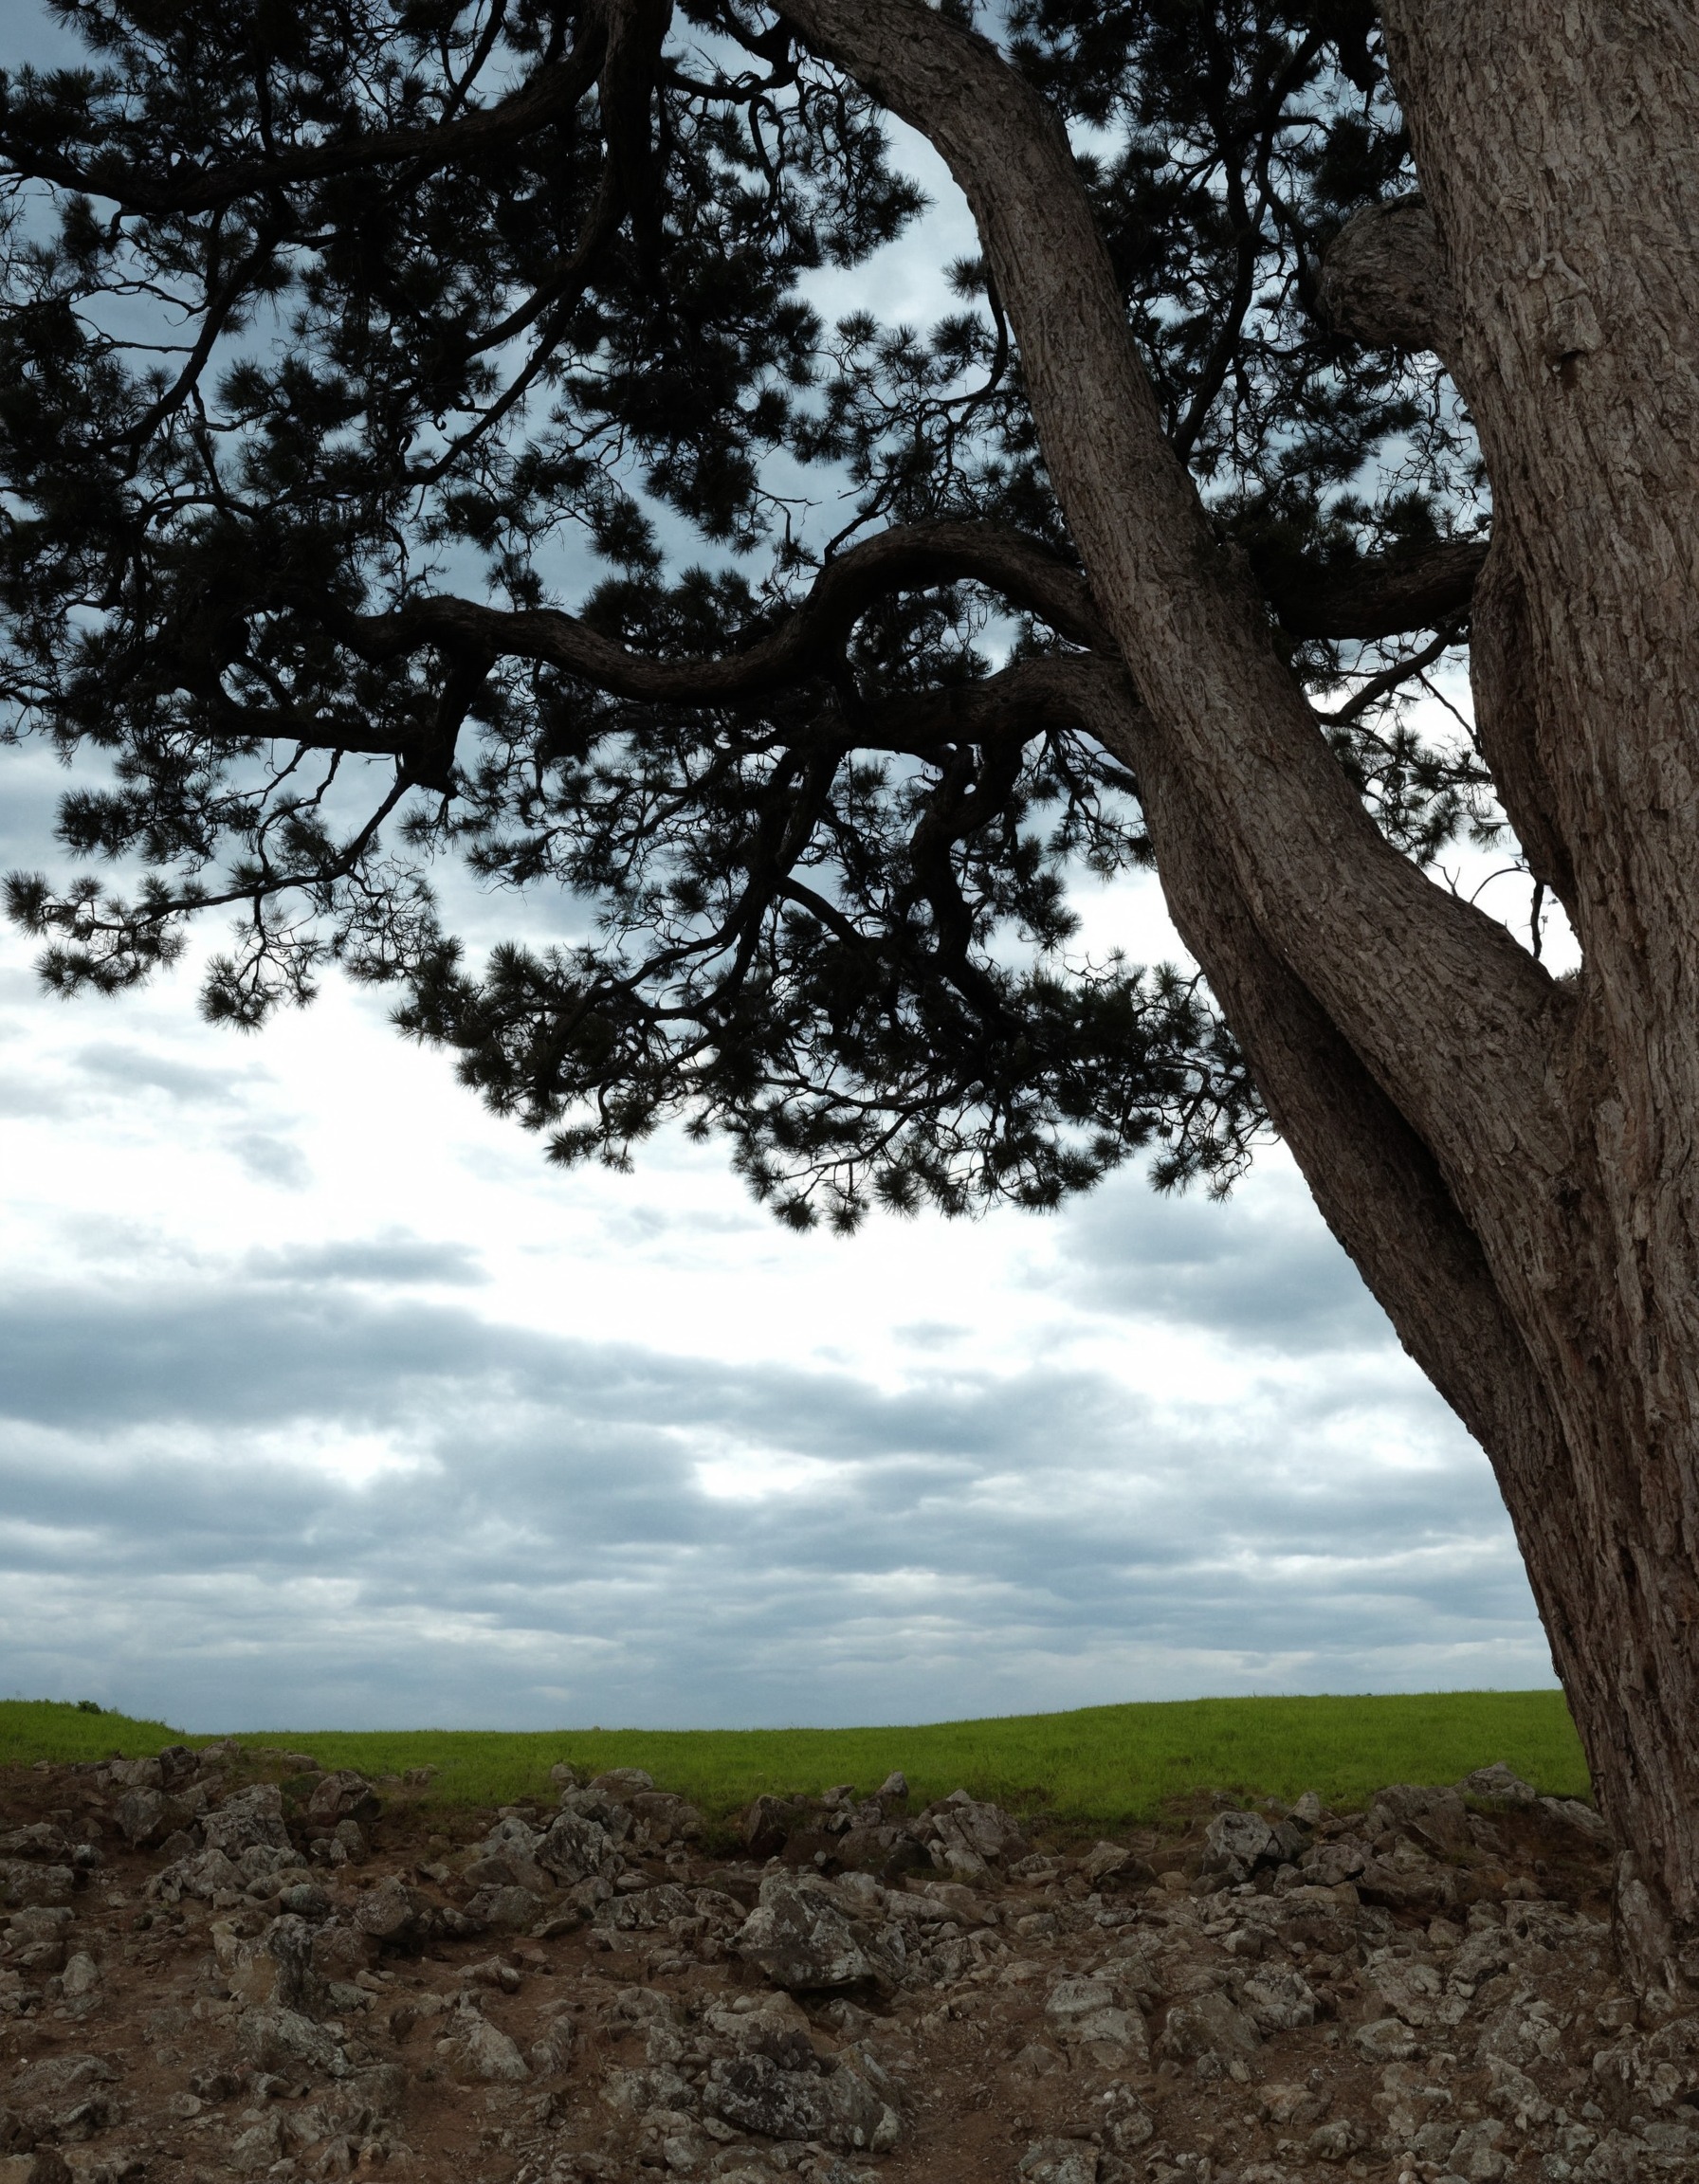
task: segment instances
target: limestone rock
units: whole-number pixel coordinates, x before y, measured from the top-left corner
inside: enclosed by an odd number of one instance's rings
[[[353,1771],[343,1770],[325,1775],[315,1787],[304,1810],[309,1826],[334,1829],[340,1822],[352,1820],[357,1823],[377,1817],[382,1806],[369,1780]]]
[[[465,2083],[519,2083],[530,2077],[529,2067],[513,2039],[476,2010],[465,2009],[457,2014],[452,2030],[443,2044],[452,2074]]]
[[[786,2069],[769,2056],[757,2054],[713,2062],[702,2096],[706,2112],[750,2132],[783,2140],[817,2140],[843,2152],[886,2152],[897,2142],[900,2119],[857,2071],[842,2066],[831,2070]]]
[[[151,1876],[145,1891],[150,1901],[175,1903],[186,1896],[210,1902],[223,1893],[235,1898],[246,1885],[246,1875],[221,1849],[210,1848],[179,1860]]]
[[[243,2055],[259,2070],[294,2074],[303,2070],[314,2075],[341,2077],[348,2067],[345,2053],[331,2032],[301,2013],[283,2008],[265,2006],[246,2010],[240,2020],[238,2037]]]
[[[1477,1796],[1525,1808],[1537,1803],[1537,1793],[1533,1787],[1516,1774],[1502,1759],[1475,1771],[1466,1777],[1460,1788]]]
[[[0,1907],[55,1906],[68,1904],[75,1889],[76,1876],[71,1867],[27,1860],[0,1859]]]
[[[428,1897],[396,1875],[392,1875],[362,1894],[352,1915],[354,1926],[381,1944],[404,1945],[419,1939],[429,1929],[431,1909]]]
[[[888,1939],[860,1936],[826,1892],[776,1876],[762,1882],[759,1903],[732,1938],[730,1945],[738,1955],[762,1971],[775,1984],[790,1992],[826,1991],[900,1976],[901,1963]]]
[[[1216,1870],[1233,1864],[1249,1872],[1259,1864],[1273,1861],[1279,1848],[1273,1826],[1259,1813],[1230,1809],[1214,1816],[1205,1831],[1206,1864],[1212,1863]]]
[[[1146,2068],[1149,2063],[1149,2043],[1142,2016],[1119,2006],[1115,1988],[1107,1979],[1072,1977],[1058,1981],[1051,1989],[1044,2006],[1047,2021],[1058,2039],[1084,2061],[1103,2069]]]
[[[1169,2009],[1158,2045],[1159,2054],[1167,2059],[1183,2062],[1213,2053],[1228,2057],[1255,2053],[1262,2039],[1251,2014],[1238,2008],[1223,1992],[1211,1991]]]
[[[1031,2144],[1017,2164],[1016,2175],[1026,2184],[1097,2184],[1101,2156],[1098,2148],[1087,2140],[1049,2136]]]
[[[256,1783],[234,1793],[201,1822],[205,1845],[235,1862],[252,1846],[290,1852],[291,1845],[283,1815],[281,1791],[273,1784]]]

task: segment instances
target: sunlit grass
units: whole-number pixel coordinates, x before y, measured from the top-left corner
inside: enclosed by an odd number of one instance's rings
[[[1343,1811],[1388,1781],[1447,1782],[1500,1758],[1548,1794],[1586,1794],[1588,1773],[1562,1693],[1543,1690],[1348,1697],[1221,1699],[1094,1707],[1072,1712],[923,1725],[835,1730],[475,1732],[235,1732],[246,1745],[308,1752],[325,1767],[350,1767],[376,1776],[433,1766],[430,1800],[451,1806],[496,1805],[548,1794],[548,1767],[564,1758],[589,1771],[636,1765],[720,1819],[762,1792],[813,1792],[847,1781],[865,1793],[901,1768],[920,1803],[959,1787],[1069,1827],[1112,1827],[1152,1819],[1168,1801],[1203,1790],[1293,1799],[1307,1788]],[[165,1726],[49,1702],[0,1702],[0,1763],[142,1755],[184,1738]]]

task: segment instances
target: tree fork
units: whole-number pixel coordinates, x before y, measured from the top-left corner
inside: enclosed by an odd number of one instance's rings
[[[1544,683],[1529,721],[1503,720],[1499,747],[1533,744],[1523,776],[1506,784],[1556,883],[1573,865],[1586,966],[1582,995],[1554,986],[1502,931],[1466,918],[1343,810],[1348,785],[1321,765],[1307,711],[1250,622],[1238,572],[1212,546],[1195,492],[1164,445],[1061,128],[990,46],[909,0],[785,0],[804,33],[936,144],[966,191],[1018,339],[1047,463],[1097,595],[1149,712],[1138,764],[1164,888],[1329,1220],[1418,1359],[1484,1443],[1496,1470],[1622,1860],[1619,1929],[1628,1971],[1642,1990],[1690,1991],[1699,1978],[1699,1512],[1694,1488],[1699,1381],[1699,1228],[1684,1143],[1699,1088],[1694,831],[1691,714],[1664,664],[1652,668],[1652,728],[1679,797],[1685,872],[1658,869],[1639,840],[1615,844],[1617,930],[1596,962],[1588,886],[1599,865],[1598,773],[1624,787],[1598,717],[1562,743],[1563,709],[1623,645],[1648,633],[1632,535],[1577,541],[1613,566],[1582,574],[1580,597],[1608,593],[1615,620],[1590,657],[1555,617],[1562,597],[1551,537],[1505,545],[1527,583],[1529,652]],[[1504,383],[1518,334],[1488,325],[1499,306],[1457,259],[1473,180],[1458,134],[1493,136],[1492,205],[1523,214],[1559,185],[1520,172],[1497,56],[1512,45],[1525,78],[1564,26],[1525,7],[1463,11],[1408,0],[1392,11],[1422,174],[1454,285],[1464,391],[1479,403],[1494,482],[1543,433]],[[1601,345],[1584,283],[1558,270],[1557,324],[1536,328],[1541,395],[1549,403]],[[1561,422],[1535,520],[1599,471],[1581,416]],[[1624,961],[1625,913],[1656,905],[1676,930],[1658,935],[1661,980]],[[1425,127],[1423,106],[1472,81],[1478,107]],[[1669,529],[1658,510],[1637,527],[1657,569],[1672,569]],[[1642,776],[1623,803],[1632,823],[1656,806]],[[1422,1268],[1451,1267],[1453,1293],[1435,1297]],[[1509,598],[1491,639],[1521,638]],[[1699,343],[1675,367],[1678,410]],[[1345,946],[1309,913],[1354,927]],[[1670,1070],[1647,1065],[1661,1044],[1676,1046]],[[1675,44],[1699,45],[1690,16]]]

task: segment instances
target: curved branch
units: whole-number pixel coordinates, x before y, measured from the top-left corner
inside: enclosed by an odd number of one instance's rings
[[[1568,1123],[1542,1065],[1561,1033],[1552,981],[1491,919],[1434,886],[1381,838],[1326,743],[1297,682],[1270,642],[1266,611],[1241,558],[1215,534],[1192,480],[1168,442],[1071,147],[1058,116],[987,41],[916,0],[781,0],[782,11],[820,50],[936,146],[965,192],[1014,327],[1044,458],[1104,612],[1174,765],[1270,951],[1288,966],[1436,1157],[1484,1236],[1512,1251],[1514,1222],[1496,1182],[1520,1160],[1564,1158]]]
[[[1041,543],[1007,526],[965,520],[889,529],[826,563],[804,600],[773,631],[740,652],[718,658],[659,660],[636,653],[571,614],[556,610],[505,610],[449,596],[425,597],[382,617],[344,614],[320,602],[301,603],[357,655],[374,664],[406,656],[427,646],[443,645],[492,657],[524,658],[550,664],[619,697],[654,702],[698,704],[736,701],[766,694],[827,668],[859,614],[879,596],[897,589],[972,579],[1000,592],[1014,603],[1042,616],[1065,637],[1090,649],[1113,650],[1084,577]]]

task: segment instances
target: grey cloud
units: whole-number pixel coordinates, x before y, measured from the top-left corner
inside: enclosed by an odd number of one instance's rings
[[[320,1283],[375,1284],[390,1287],[423,1285],[474,1286],[488,1281],[478,1252],[458,1241],[432,1241],[400,1230],[381,1236],[256,1250],[246,1255],[245,1269],[256,1279],[266,1282],[310,1284]]]
[[[131,1044],[99,1043],[80,1048],[73,1060],[87,1074],[129,1091],[139,1086],[163,1091],[183,1103],[229,1104],[240,1100],[244,1080],[229,1069],[179,1062]]]
[[[1233,1340],[1290,1355],[1349,1350],[1395,1341],[1389,1323],[1348,1258],[1305,1204],[1295,1205],[1296,1178],[1283,1177],[1286,1190],[1252,1189],[1218,1207],[1155,1194],[1139,1176],[1124,1175],[1061,1216],[1054,1269],[1040,1277],[1074,1301],[1098,1310],[1209,1327]]]
[[[287,1139],[269,1132],[255,1130],[234,1134],[226,1140],[227,1149],[255,1179],[293,1192],[307,1190],[312,1181],[312,1170],[303,1153]]]
[[[826,1720],[1089,1701],[1177,1672],[1226,1688],[1397,1684],[1423,1646],[1435,1660],[1544,1658],[1516,1557],[1485,1465],[1420,1389],[1353,1378],[1278,1429],[1156,1405],[1092,1373],[957,1374],[947,1384],[886,1393],[845,1373],[704,1360],[555,1338],[486,1321],[463,1307],[231,1276],[169,1292],[80,1288],[11,1299],[0,1329],[0,1565],[9,1569],[0,1644],[64,1689],[106,1665],[126,1699],[194,1724],[322,1720]],[[1427,1469],[1372,1469],[1339,1452],[1339,1426],[1373,1389],[1381,1418],[1434,1436]],[[728,1454],[804,1467],[784,1490],[742,1500],[704,1492],[698,1460]],[[355,1486],[305,1460],[320,1439],[373,1434],[408,1459]]]

